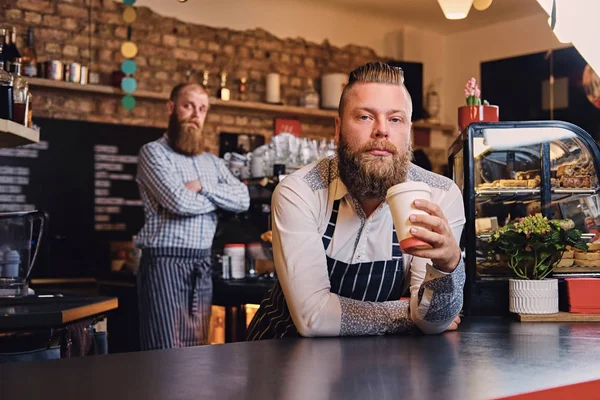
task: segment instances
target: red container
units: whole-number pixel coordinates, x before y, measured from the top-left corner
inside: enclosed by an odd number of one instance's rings
[[[469,124],[476,122],[499,122],[499,106],[482,105],[480,106],[462,106],[458,108],[458,121],[459,127],[461,132],[463,132]]]
[[[569,307],[570,312],[590,314],[600,314],[600,279],[594,278],[565,278]]]

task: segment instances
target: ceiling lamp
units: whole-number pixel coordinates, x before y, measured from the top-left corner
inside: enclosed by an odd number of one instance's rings
[[[446,18],[452,20],[462,19],[466,18],[473,3],[473,0],[437,0]]]
[[[492,5],[492,0],[474,0],[473,2],[473,6],[476,10],[481,11],[483,11],[490,7],[491,3]]]

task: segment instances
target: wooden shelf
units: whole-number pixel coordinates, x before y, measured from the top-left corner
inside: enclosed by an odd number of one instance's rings
[[[425,121],[413,121],[413,129],[419,129],[438,130],[443,132],[447,134],[453,134],[458,131],[458,128],[452,125],[448,124],[436,124]]]
[[[39,132],[9,120],[0,119],[0,148],[4,148],[20,146],[39,142]]]
[[[337,116],[337,111],[333,110],[312,109],[308,108],[255,102],[229,101],[223,101],[212,97],[210,100],[211,105],[216,108],[226,108],[255,111],[263,111],[281,115],[305,117],[332,119]],[[119,88],[103,85],[83,85],[75,83],[38,78],[28,78],[29,86],[34,87],[45,88],[58,90],[82,92],[102,94],[107,95],[121,96],[125,93]],[[167,101],[169,97],[169,93],[162,93],[138,90],[131,94],[138,99],[145,99],[161,101]]]
[[[564,312],[559,312],[555,314],[515,314],[520,322],[600,322],[600,314],[587,314]]]
[[[258,102],[245,102],[233,100],[229,101],[223,101],[212,97],[210,100],[211,105],[216,108],[228,108],[232,109],[267,112],[284,116],[329,119],[334,119],[338,114],[337,110],[315,109]],[[68,91],[74,91],[119,96],[124,95],[124,92],[119,88],[103,85],[83,85],[75,83],[38,78],[28,78],[29,85],[33,87],[37,87]],[[446,124],[434,124],[424,121],[414,121],[413,128],[420,129],[439,130],[451,135],[458,129],[453,126]],[[135,98],[162,101],[167,101],[169,97],[169,93],[162,93],[139,90],[132,94]]]

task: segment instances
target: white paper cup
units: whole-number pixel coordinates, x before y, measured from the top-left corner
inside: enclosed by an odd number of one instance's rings
[[[418,224],[413,224],[409,219],[410,215],[415,214],[419,214],[428,215],[428,213],[414,207],[414,201],[418,199],[431,200],[431,190],[428,184],[420,182],[405,182],[394,186],[388,189],[386,199],[389,205],[400,246],[403,251],[411,248],[422,249],[427,249],[432,247],[430,244],[414,237],[409,233],[412,226],[418,226],[427,229],[429,227]]]

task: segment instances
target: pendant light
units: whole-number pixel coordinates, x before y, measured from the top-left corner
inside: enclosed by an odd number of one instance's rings
[[[473,3],[473,0],[437,0],[446,18],[452,20],[462,19],[466,18]]]
[[[485,10],[491,6],[493,0],[474,0],[473,2],[473,6],[476,10],[480,11],[484,11]]]

